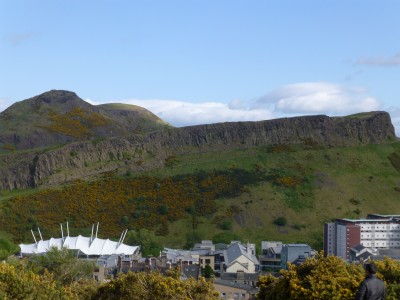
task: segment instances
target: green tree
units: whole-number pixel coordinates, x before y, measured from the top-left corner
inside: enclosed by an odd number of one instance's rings
[[[202,238],[200,233],[197,232],[193,230],[186,234],[186,242],[185,247],[186,249],[190,249],[193,248],[194,244],[200,242]]]
[[[214,271],[210,265],[209,264],[205,264],[207,265],[202,269],[202,273],[203,277],[205,277],[207,279],[214,277]]]
[[[241,236],[233,232],[227,231],[225,232],[219,233],[215,235],[214,235],[212,239],[213,243],[222,243],[229,244],[231,241],[236,240],[242,240]]]
[[[59,250],[53,246],[45,255],[35,255],[30,258],[28,262],[28,267],[39,274],[43,274],[48,271],[53,274],[54,278],[62,284],[67,285],[72,283],[90,278],[94,271],[96,262],[77,258],[72,251],[66,248]]]
[[[155,240],[155,236],[153,232],[149,230],[145,229],[140,229],[138,230],[132,230],[128,231],[126,238],[126,242],[129,246],[130,245],[140,246],[141,251],[143,256],[153,255],[154,256],[158,256],[160,251],[162,250],[162,247]]]
[[[19,250],[18,246],[13,243],[11,237],[7,234],[3,232],[0,232],[0,261],[5,259],[11,255],[15,253]]]
[[[277,217],[273,222],[275,225],[280,226],[285,226],[287,223],[287,219],[285,217],[281,216],[282,217]]]
[[[224,230],[228,230],[228,231],[232,230],[232,221],[230,220],[223,220],[217,224],[220,229]]]

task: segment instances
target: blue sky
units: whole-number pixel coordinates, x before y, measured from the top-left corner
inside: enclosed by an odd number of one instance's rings
[[[0,112],[13,103],[53,89],[73,90],[83,99],[93,104],[113,102],[131,103],[145,107],[175,126],[231,121],[260,120],[282,117],[314,114],[343,115],[364,111],[385,110],[390,113],[399,136],[400,128],[400,1],[341,0],[329,1],[282,0],[278,1],[193,0],[131,1],[25,0],[0,0]]]

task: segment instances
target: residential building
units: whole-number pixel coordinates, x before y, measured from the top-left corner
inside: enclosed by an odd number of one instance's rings
[[[374,251],[376,249],[383,249],[400,248],[400,215],[390,215],[370,214],[364,219],[336,219],[335,222],[324,224],[324,255],[335,255],[348,260],[350,259],[350,249],[356,247],[357,245],[361,245]]]
[[[374,252],[372,249],[367,248],[360,244],[356,246],[351,248],[349,252],[349,257],[350,261],[357,262],[362,262],[367,260],[371,257],[376,255],[377,253],[376,249]]]
[[[179,265],[184,263],[189,264],[199,264],[200,255],[198,251],[188,250],[166,248],[161,252],[166,256],[168,261],[172,263],[174,265]]]
[[[308,258],[312,256],[313,254],[312,250],[310,246],[306,244],[283,244],[282,246],[281,259],[281,268],[283,269],[287,269],[288,263],[294,264],[298,265],[302,263]]]
[[[214,280],[214,290],[220,294],[221,299],[228,300],[235,300],[239,299],[248,300],[255,300],[258,292],[258,288],[253,286],[236,282],[229,280],[217,279]]]
[[[225,259],[224,264],[225,272],[230,273],[242,272],[247,273],[255,273],[259,271],[259,262],[255,255],[255,244],[251,244],[243,245],[239,242],[232,242],[228,247],[225,253]]]
[[[261,243],[261,247],[262,253],[258,258],[260,263],[260,267],[261,271],[277,271],[281,269],[281,260],[282,242],[272,241],[262,241]]]

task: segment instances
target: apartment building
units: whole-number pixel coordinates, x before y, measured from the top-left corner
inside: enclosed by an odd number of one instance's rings
[[[390,215],[370,214],[364,219],[336,219],[335,222],[324,224],[324,255],[335,255],[346,259],[350,259],[350,249],[359,245],[373,249],[381,249],[400,248],[400,215]]]

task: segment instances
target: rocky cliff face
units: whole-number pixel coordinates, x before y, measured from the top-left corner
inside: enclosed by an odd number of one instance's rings
[[[247,122],[225,123],[178,128],[174,130],[150,133],[145,139],[146,143],[158,143],[160,148],[174,148],[177,152],[186,147],[221,149],[235,147],[246,147],[276,144],[303,144],[307,142],[324,146],[343,146],[360,145],[374,143],[383,143],[395,138],[394,128],[391,122],[389,114],[385,112],[374,112],[344,117],[331,118],[326,116],[310,116],[278,119],[258,122]]]
[[[280,119],[256,122],[225,123],[177,128],[169,128],[153,132],[146,135],[131,135],[127,137],[118,137],[106,139],[76,142],[54,149],[4,155],[0,157],[0,189],[18,189],[59,184],[78,179],[88,179],[111,171],[119,174],[139,172],[157,167],[162,167],[169,156],[190,152],[221,151],[228,149],[281,144],[309,144],[325,146],[348,146],[390,142],[395,139],[394,129],[388,113],[384,112],[373,112],[351,116],[332,118],[325,116],[312,116]]]

